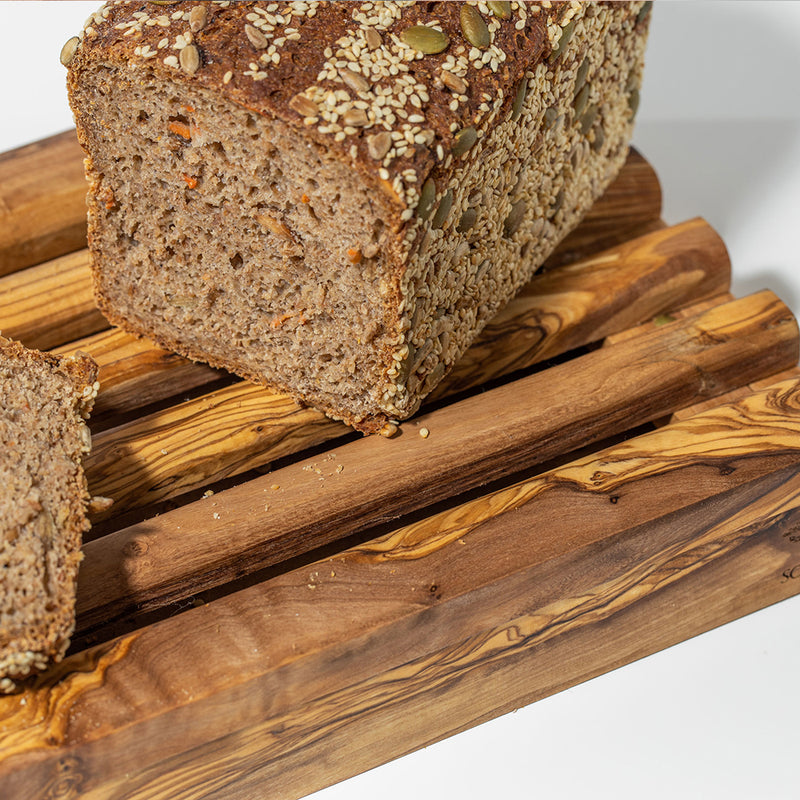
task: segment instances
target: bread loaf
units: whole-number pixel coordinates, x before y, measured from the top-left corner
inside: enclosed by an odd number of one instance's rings
[[[0,337],[0,501],[0,692],[12,691],[17,681],[63,657],[74,627],[75,590],[83,533],[88,527],[86,508],[88,497],[81,461],[90,448],[89,430],[83,420],[88,416],[97,391],[97,365],[83,353],[71,358],[62,358],[26,349],[20,344]]]
[[[266,2],[255,3],[111,3],[96,13],[62,52],[80,142],[87,153],[89,240],[98,305],[112,322],[168,348],[293,395],[366,432],[411,415],[493,315],[531,276],[609,184],[625,160],[638,100],[650,3],[336,3]]]

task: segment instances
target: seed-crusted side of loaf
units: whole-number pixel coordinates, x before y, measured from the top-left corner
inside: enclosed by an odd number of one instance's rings
[[[367,432],[412,414],[493,315],[527,280],[609,184],[626,159],[641,78],[650,3],[182,3],[113,3],[98,11],[62,52],[80,140],[88,155],[90,245],[98,304],[111,321],[175,350],[291,394]]]
[[[96,363],[82,353],[70,359],[28,350],[18,343],[0,338],[0,503],[0,693],[14,690],[17,681],[63,657],[74,627],[75,590],[83,533],[89,526],[86,515],[87,489],[81,463],[91,444],[88,428],[83,421],[88,416],[98,389]]]

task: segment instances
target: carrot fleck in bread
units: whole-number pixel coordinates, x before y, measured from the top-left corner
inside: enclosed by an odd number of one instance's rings
[[[108,3],[62,51],[79,138],[88,156],[90,249],[98,304],[111,321],[181,353],[291,394],[364,431],[376,431],[413,413],[495,312],[523,285],[611,182],[625,160],[639,93],[651,3],[550,3],[320,3],[316,2]]]
[[[88,497],[81,461],[92,445],[85,421],[98,390],[96,362],[81,353],[72,358],[58,357],[26,349],[20,344],[0,337],[0,453],[0,681],[0,693],[14,690],[17,681],[63,657],[74,627],[75,590],[83,533],[88,527],[86,512]]]

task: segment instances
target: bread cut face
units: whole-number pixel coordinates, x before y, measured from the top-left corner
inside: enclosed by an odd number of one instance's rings
[[[93,142],[90,178],[92,185],[90,242],[98,258],[95,270],[96,292],[102,310],[111,321],[147,335],[165,347],[293,393],[323,407],[345,407],[353,418],[366,417],[378,404],[387,342],[387,282],[379,267],[391,262],[392,244],[385,230],[386,202],[366,187],[360,175],[277,119],[258,115],[206,90],[184,86],[153,76],[142,85],[126,70],[99,67],[93,72],[93,115],[103,120],[108,140]]]
[[[83,532],[89,528],[86,512],[88,494],[81,462],[90,447],[90,436],[85,422],[97,391],[97,367],[89,357],[61,358],[29,350],[19,344],[0,337],[0,562],[0,692],[13,691],[17,681],[63,657],[74,627],[75,591]]]

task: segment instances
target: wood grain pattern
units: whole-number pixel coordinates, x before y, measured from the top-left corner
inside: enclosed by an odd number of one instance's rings
[[[47,349],[105,328],[109,325],[95,305],[85,251],[78,251],[28,269],[0,278],[0,329],[7,338],[13,338],[32,348]],[[71,355],[78,348],[68,348]]]
[[[65,660],[61,674],[94,673],[103,658],[108,662],[98,683],[65,699],[65,681],[44,677],[20,696],[0,699],[0,737],[13,730],[15,739],[1,740],[0,774],[10,789],[24,787],[39,798],[65,756],[78,755],[82,797],[146,798],[233,795],[236,781],[274,776],[273,797],[297,796],[342,774],[344,767],[306,760],[317,748],[349,738],[348,752],[362,752],[359,769],[376,762],[369,741],[352,736],[378,713],[398,731],[399,748],[409,748],[406,727],[419,743],[418,723],[400,711],[434,701],[440,719],[443,702],[452,714],[433,727],[435,737],[503,706],[541,695],[606,667],[610,659],[628,658],[710,624],[709,616],[685,614],[662,632],[646,612],[703,607],[730,614],[735,606],[724,583],[692,596],[693,578],[733,559],[750,562],[746,585],[768,582],[764,595],[775,600],[792,592],[783,573],[800,561],[800,443],[800,383],[795,379],[637,438],[306,567],[282,575]],[[468,695],[457,687],[527,659],[528,680]],[[60,709],[61,723],[26,716],[27,705]],[[609,647],[609,628],[617,619],[620,637]],[[570,659],[552,658],[551,646],[570,653]],[[639,618],[639,628],[626,624],[631,613]],[[458,703],[446,703],[451,687]]]
[[[85,247],[86,241],[86,185],[83,167],[83,154],[72,130],[0,155],[0,276]]]
[[[789,310],[768,291],[711,309],[698,316],[584,356],[421,416],[395,441],[372,436],[351,442],[303,464],[294,464],[201,501],[113,533],[87,545],[79,579],[79,628],[85,628],[125,613],[177,600],[423,507],[668,414],[672,409],[798,363],[798,331]],[[205,471],[200,458],[214,459],[207,474],[230,474],[247,445],[225,420],[198,410],[212,421],[213,435],[200,447],[194,443],[196,424],[190,420],[187,432],[170,439],[162,427],[148,440],[148,451],[127,440],[95,445],[104,461],[91,461],[88,472],[91,491],[122,499],[124,505],[148,502]],[[181,460],[178,450],[181,438],[193,437],[190,455]],[[277,451],[285,452],[286,438],[277,433]],[[415,433],[423,426],[431,432],[425,440]],[[168,450],[160,460],[154,450],[161,444]],[[192,548],[185,547],[186,531],[192,531]],[[138,453],[136,463],[128,463],[127,452]],[[137,464],[145,465],[146,475],[139,474]],[[263,458],[271,454],[265,441]],[[229,463],[221,463],[228,447]],[[110,480],[102,480],[117,465]]]

